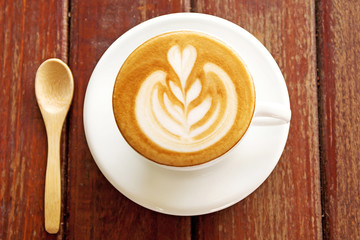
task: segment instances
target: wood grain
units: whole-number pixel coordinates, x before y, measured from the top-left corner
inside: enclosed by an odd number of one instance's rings
[[[227,19],[242,26],[258,38],[272,54],[283,72],[289,92],[292,111],[292,121],[287,145],[277,167],[263,185],[247,198],[232,207],[216,213],[194,218],[193,239],[322,239],[321,220],[319,158],[317,95],[316,74],[315,8],[313,1],[286,1],[276,0],[260,1],[246,0],[236,1],[196,0],[193,9],[196,11],[216,15]]]
[[[112,186],[101,173],[95,163],[88,149],[84,134],[82,117],[84,96],[89,78],[97,62],[103,53],[116,38],[132,27],[147,19],[164,14],[181,11],[189,11],[189,1],[118,1],[114,0],[104,1],[71,1],[71,29],[70,66],[73,71],[76,86],[72,108],[70,112],[69,139],[69,160],[68,177],[69,181],[68,204],[67,214],[69,218],[66,235],[70,239],[186,239],[190,239],[190,218],[169,216],[153,212],[142,207],[127,199]]]
[[[360,4],[356,1],[339,1],[335,0],[323,1],[318,2],[318,54],[320,91],[319,92],[321,120],[321,146],[323,195],[324,235],[325,239],[358,239],[360,235],[360,158],[360,100],[359,96],[360,88],[360,66],[358,62],[360,51]]]
[[[0,239],[203,239],[322,239],[357,239],[360,235],[360,158],[360,99],[358,95],[360,89],[358,58],[360,54],[360,5],[357,1],[323,0],[304,1],[296,0],[283,1],[259,0],[147,0],[127,1],[123,0],[89,1],[72,0],[70,7],[67,0],[53,1],[0,0],[0,44],[2,48],[0,60],[0,104],[0,227]],[[265,183],[251,195],[236,205],[216,213],[193,218],[168,216],[147,210],[127,199],[108,183],[96,166],[87,147],[84,135],[82,113],[84,96],[89,77],[96,63],[110,44],[124,32],[144,20],[167,13],[190,10],[220,16],[240,25],[256,36],[270,51],[279,65],[286,79],[293,113],[289,137],[284,153],[277,166]],[[48,235],[44,228],[44,190],[47,148],[45,127],[35,98],[34,87],[35,72],[41,62],[50,57],[57,57],[69,62],[75,76],[75,94],[68,121],[63,129],[62,148],[62,216],[59,235]],[[323,206],[323,230],[321,224],[321,193]],[[316,66],[319,78],[317,91]]]
[[[67,46],[67,1],[0,1],[0,44],[1,48],[0,67],[1,102],[0,115],[1,122],[0,127],[1,136],[0,143],[0,239],[53,239],[62,237],[63,227],[61,227],[59,235],[48,235],[44,230],[44,188],[47,148],[45,127],[36,101],[34,87],[36,70],[42,61],[51,57],[57,57],[66,60]]]

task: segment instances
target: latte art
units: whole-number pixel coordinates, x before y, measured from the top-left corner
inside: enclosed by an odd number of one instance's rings
[[[209,62],[205,63],[202,67],[205,74],[203,79],[196,78],[192,82],[189,76],[196,62],[197,52],[195,48],[191,45],[187,45],[183,50],[177,44],[168,49],[167,60],[178,77],[174,79],[167,79],[168,74],[162,70],[155,71],[146,78],[139,91],[136,98],[136,117],[139,125],[146,135],[154,142],[163,147],[174,151],[189,152],[199,151],[208,147],[221,139],[231,128],[236,116],[237,110],[237,95],[233,82],[225,71],[220,67],[213,63]],[[220,97],[215,95],[216,91],[221,91],[226,96]],[[222,89],[211,89],[215,87],[219,87]]]
[[[154,37],[141,45],[131,53],[122,66],[115,81],[113,96],[113,109],[116,122],[123,137],[133,149],[145,157],[157,163],[174,166],[191,166],[207,162],[224,154],[240,140],[249,126],[255,108],[255,93],[252,79],[243,63],[237,54],[224,44],[210,36],[200,33],[188,31],[181,31],[168,33]]]

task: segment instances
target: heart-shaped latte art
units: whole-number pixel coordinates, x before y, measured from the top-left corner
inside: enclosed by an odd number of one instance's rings
[[[170,64],[178,76],[179,77],[182,88],[185,89],[186,81],[187,81],[193,67],[195,63],[197,55],[196,49],[191,45],[187,45],[181,52],[179,45],[174,45],[174,46],[170,48],[167,55],[169,64]]]

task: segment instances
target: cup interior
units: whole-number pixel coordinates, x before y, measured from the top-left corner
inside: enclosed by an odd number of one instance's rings
[[[116,79],[113,94],[113,110],[118,127],[124,138],[133,149],[146,158],[161,165],[185,169],[192,168],[196,169],[216,163],[221,158],[241,140],[249,127],[255,110],[255,88],[251,74],[244,61],[233,47],[211,35],[196,31],[180,30],[175,32],[164,33],[146,40],[128,56],[121,68]],[[201,84],[199,90],[188,106],[192,112],[186,112],[187,95],[197,83]],[[188,130],[180,133],[172,130],[173,125],[167,126],[167,121],[176,123],[180,122],[180,128],[186,126]],[[195,125],[187,125],[191,114],[201,112],[202,116],[191,124]],[[172,66],[169,71],[154,71],[159,66]],[[174,102],[169,108],[166,102],[171,98],[168,92],[172,92]],[[176,73],[178,81],[177,87],[171,77],[171,71]],[[162,87],[169,90],[161,92],[159,79],[163,79]],[[160,100],[157,98],[163,98],[164,104],[158,103],[157,108],[153,106]],[[158,113],[165,106],[168,114]],[[201,129],[194,136],[190,134],[194,127],[195,131]],[[184,111],[183,116],[185,123],[181,123],[181,111]],[[159,132],[167,138],[156,138]],[[149,52],[157,52],[156,56],[152,54],[147,60]],[[165,160],[160,158],[171,151]],[[139,136],[145,136],[144,141],[139,141]],[[190,68],[184,68],[188,62],[191,62]],[[205,103],[209,107],[201,107]],[[181,100],[183,105],[177,105]],[[167,55],[161,52],[168,51]],[[155,67],[151,68],[153,61]],[[166,137],[167,132],[172,133]],[[174,45],[173,41],[180,45]],[[182,88],[182,92],[176,90]],[[176,110],[171,106],[177,106]],[[185,81],[181,80],[185,76]],[[192,102],[194,106],[191,110]],[[140,60],[144,59],[144,63]],[[204,148],[201,144],[205,144]]]

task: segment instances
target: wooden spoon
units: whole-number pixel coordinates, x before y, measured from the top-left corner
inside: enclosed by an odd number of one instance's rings
[[[48,152],[46,173],[45,186],[44,211],[45,221],[45,228],[48,233],[57,233],[59,229],[61,209],[61,186],[60,163],[60,143],[62,127],[73,97],[74,87],[73,77],[71,71],[67,65],[59,59],[52,58],[47,60],[41,64],[37,71],[35,79],[35,92],[37,100],[46,128],[48,144]]]

